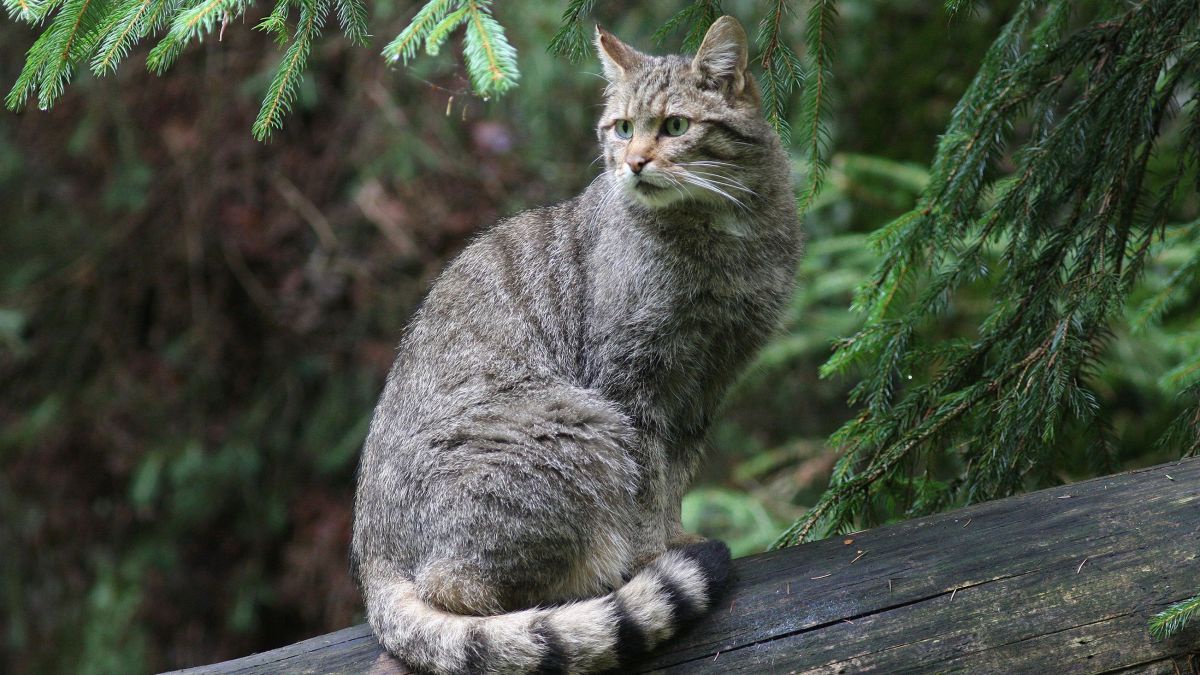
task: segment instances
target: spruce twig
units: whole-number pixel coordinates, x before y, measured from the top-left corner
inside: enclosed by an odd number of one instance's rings
[[[1152,618],[1150,622],[1150,633],[1156,639],[1162,640],[1177,634],[1185,628],[1188,624],[1200,611],[1200,595],[1199,595],[1170,606]]]

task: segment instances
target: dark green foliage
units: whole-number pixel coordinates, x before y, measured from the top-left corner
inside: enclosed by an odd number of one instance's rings
[[[465,34],[463,56],[474,91],[485,98],[502,94],[515,86],[519,76],[516,61],[516,51],[508,41],[503,28],[492,15],[490,0],[430,0],[417,13],[409,24],[384,50],[384,56],[407,63],[416,56],[419,44],[424,42],[427,54],[436,55],[450,33],[465,25]]]
[[[40,108],[48,108],[61,94],[77,62],[88,58],[96,76],[112,72],[138,41],[167,28],[147,59],[147,68],[161,76],[188,46],[251,10],[255,0],[66,0],[62,8],[30,50],[25,67],[6,99],[7,108],[18,110],[36,90]],[[766,10],[759,32],[764,97],[768,116],[786,138],[788,134],[787,105],[792,91],[800,88],[810,70],[815,84],[805,92],[803,116],[810,166],[804,202],[809,203],[819,187],[828,135],[821,120],[827,111],[831,32],[834,14],[833,0],[814,0],[809,18],[810,65],[805,63],[787,44],[788,2],[773,0],[763,3]],[[486,99],[503,94],[516,86],[519,76],[516,52],[493,13],[491,0],[426,0],[405,28],[383,48],[384,57],[409,65],[423,44],[428,55],[435,56],[452,33],[463,28],[463,58],[474,93]],[[255,26],[286,47],[251,130],[256,138],[263,141],[282,126],[307,66],[308,57],[331,9],[335,9],[342,33],[355,45],[367,44],[367,9],[362,0],[278,0],[270,13]],[[585,20],[596,0],[569,0],[549,49],[576,62],[591,51],[591,27]],[[653,36],[660,42],[677,29],[684,29],[683,50],[695,50],[710,24],[723,13],[720,0],[698,0],[673,14]],[[34,23],[48,14],[57,0],[5,0],[10,15]],[[299,14],[295,24],[289,24],[289,10],[295,7]]]
[[[831,68],[834,20],[836,11],[835,0],[813,0],[807,19],[806,44],[811,66],[802,101],[800,122],[805,155],[808,162],[809,179],[801,188],[800,208],[804,212],[810,207],[821,187],[824,174],[824,162],[829,142],[828,132],[822,122],[828,115],[831,84]],[[791,61],[781,49],[778,60]]]
[[[573,62],[578,62],[591,53],[592,27],[585,24],[584,17],[589,14],[597,0],[569,0],[561,19],[561,26],[550,42],[549,49],[552,53],[556,53],[569,59]]]
[[[35,92],[39,109],[47,109],[57,100],[80,62],[88,61],[95,75],[114,73],[121,61],[140,40],[165,30],[147,57],[147,68],[160,75],[170,67],[189,43],[198,42],[216,31],[219,39],[228,24],[244,15],[253,5],[252,0],[66,0],[27,54],[25,65],[5,100],[8,109],[19,110]],[[256,27],[273,34],[280,45],[289,44],[263,101],[252,131],[260,141],[279,128],[292,103],[297,85],[307,65],[307,57],[331,9],[335,9],[341,29],[350,41],[363,46],[367,39],[367,11],[363,0],[296,0],[278,0],[273,12]],[[57,6],[57,1],[5,0],[11,16],[36,25]],[[288,10],[294,5],[300,12],[289,43]]]
[[[697,51],[708,27],[723,14],[720,0],[702,0],[686,6],[670,17],[654,34],[654,40],[661,45],[671,34],[681,27],[686,27],[686,34],[682,43],[682,50],[689,52]]]
[[[503,29],[490,13],[490,2],[483,0],[467,0],[465,18],[466,28],[463,53],[469,76],[475,91],[484,97],[502,94],[515,86],[518,76],[515,51],[508,42]]]
[[[1128,322],[1125,303],[1162,247],[1197,237],[1197,223],[1177,219],[1195,213],[1195,170],[1200,157],[1200,124],[1194,87],[1200,58],[1196,2],[1100,3],[1084,21],[1072,23],[1070,2],[1022,2],[989,52],[941,138],[928,187],[916,207],[872,235],[881,261],[853,304],[867,319],[859,333],[842,341],[822,372],[832,376],[860,365],[863,376],[850,397],[862,410],[831,439],[842,451],[829,492],[776,543],[784,545],[863,525],[879,509],[915,515],[1057,481],[1063,438],[1086,436],[1095,462],[1112,464],[1112,439],[1089,383],[1095,380],[1115,331]],[[919,340],[920,332],[961,315],[960,303],[977,288],[986,288],[990,300],[969,334],[957,339]],[[1186,411],[1176,439],[1194,445],[1197,431]],[[1173,389],[1195,405],[1194,378],[1184,374]],[[1195,355],[1183,371],[1194,373]]]
[[[252,128],[253,135],[261,141],[282,126],[282,121],[295,97],[297,87],[305,69],[313,41],[319,34],[323,26],[328,10],[328,0],[300,0],[299,18],[294,35],[284,54],[275,76],[268,87],[265,99]],[[282,30],[276,30],[277,38],[283,35]]]

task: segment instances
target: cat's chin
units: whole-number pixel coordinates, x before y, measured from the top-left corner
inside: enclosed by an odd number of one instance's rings
[[[623,190],[633,203],[652,209],[661,209],[678,203],[687,197],[686,191],[674,186],[664,186],[653,183],[645,179],[624,179]]]

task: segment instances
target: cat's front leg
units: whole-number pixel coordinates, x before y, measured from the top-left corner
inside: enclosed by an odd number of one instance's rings
[[[681,521],[681,499],[675,501],[673,507],[663,514],[662,530],[665,534],[666,549],[679,548],[705,541],[707,538],[701,535],[687,532],[684,528]]]
[[[689,545],[707,541],[707,538],[699,534],[691,533],[685,531],[681,524],[676,524],[677,530],[668,537],[667,548],[671,549],[676,548],[682,548]]]
[[[660,512],[660,531],[664,533],[667,548],[678,548],[706,541],[706,537],[686,531],[682,525],[681,516],[682,499],[690,488],[698,466],[707,449],[702,442],[687,445],[691,450],[674,455],[668,469],[668,495]]]

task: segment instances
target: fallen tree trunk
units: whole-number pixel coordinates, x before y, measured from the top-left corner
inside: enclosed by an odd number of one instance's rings
[[[1167,605],[1200,592],[1200,459],[1192,459],[1056,488],[737,560],[738,583],[719,608],[681,637],[652,654],[640,670],[688,673],[1034,672],[1051,668],[1059,672],[1196,673],[1200,631],[1195,625],[1170,640],[1154,641],[1147,633],[1147,620]],[[398,662],[384,652],[364,624],[261,654],[180,673],[404,673]]]

